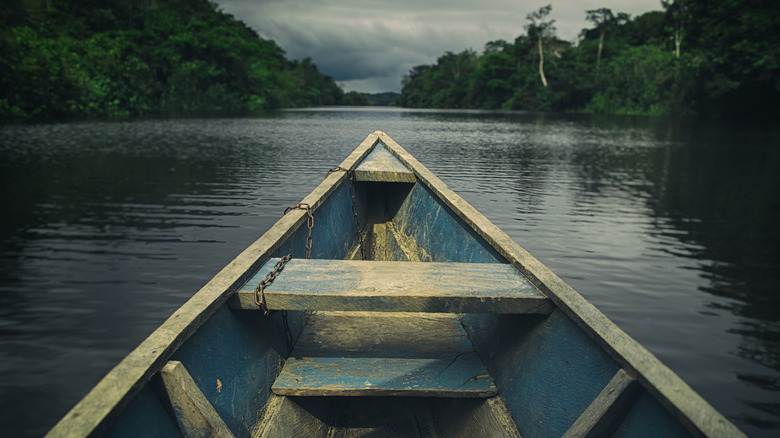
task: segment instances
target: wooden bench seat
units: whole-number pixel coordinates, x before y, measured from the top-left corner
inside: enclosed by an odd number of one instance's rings
[[[335,310],[401,312],[477,313],[551,313],[553,306],[544,295],[510,265],[482,263],[438,263],[416,262],[293,259],[286,264],[284,269],[264,291],[268,309],[305,310]],[[256,309],[254,289],[280,259],[270,259],[238,293],[232,306],[242,309]]]
[[[401,396],[436,397],[489,397],[497,394],[497,389],[457,317],[451,314],[350,312],[315,312],[309,319],[294,349],[272,387],[274,394],[289,396]]]

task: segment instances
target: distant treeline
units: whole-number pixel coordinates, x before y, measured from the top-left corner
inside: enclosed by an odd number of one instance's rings
[[[300,61],[288,60],[284,52],[275,42],[261,38],[251,29],[207,0],[5,0],[0,12],[0,117],[119,117],[228,114],[237,114],[277,108],[340,104],[352,104],[353,96],[345,94],[332,78],[321,74],[309,58]]]
[[[750,0],[662,0],[663,11],[649,12],[635,18],[605,8],[585,11],[586,17],[594,26],[581,31],[579,42],[575,44],[557,39],[549,5],[527,15],[524,34],[509,42],[501,40],[488,42],[481,55],[469,49],[459,53],[446,52],[435,64],[415,66],[403,80],[402,93],[397,104],[404,107],[512,109],[618,114],[663,115],[703,114],[724,116],[774,114],[780,97],[780,1]]]
[[[388,106],[395,105],[400,94],[395,92],[371,93],[364,93],[353,91],[348,92],[340,102],[341,105],[366,106]]]

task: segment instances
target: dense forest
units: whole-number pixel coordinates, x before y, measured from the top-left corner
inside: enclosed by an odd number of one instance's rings
[[[6,0],[0,14],[0,118],[117,117],[243,114],[277,108],[338,104],[342,105],[390,104],[395,95],[345,93],[331,78],[320,73],[310,58],[289,61],[275,41],[267,40],[208,0]],[[402,93],[396,103],[405,107],[514,109],[619,114],[674,115],[768,115],[780,96],[780,3],[761,0],[662,0],[663,11],[652,11],[634,18],[605,8],[583,11],[593,27],[583,30],[576,44],[558,39],[549,5],[527,14],[523,34],[512,41],[489,41],[481,54],[471,50],[444,53],[434,65],[418,65],[404,77]]]
[[[355,92],[345,94],[333,79],[320,73],[309,58],[300,61],[288,60],[284,52],[275,42],[261,38],[251,29],[207,0],[5,0],[0,12],[0,117],[121,117],[226,114],[244,113],[276,108],[337,104],[366,104],[366,97]]]
[[[433,65],[415,66],[404,79],[399,105],[408,107],[514,109],[615,114],[741,116],[771,115],[780,97],[780,2],[760,0],[662,0],[663,11],[649,12],[634,18],[624,13],[615,13],[605,8],[583,11],[592,28],[583,29],[576,44],[557,38],[550,5],[527,14],[523,33],[512,42],[502,40],[487,42],[481,55],[470,49],[457,53],[447,52]]]

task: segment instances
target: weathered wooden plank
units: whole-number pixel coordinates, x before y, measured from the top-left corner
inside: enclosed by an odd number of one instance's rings
[[[289,398],[272,394],[261,418],[252,437],[263,438],[298,437],[327,437],[329,429],[327,422],[308,411],[293,400]]]
[[[461,319],[478,353],[485,358],[491,374],[516,421],[518,429],[523,436],[560,436],[568,430],[579,415],[584,412],[620,368],[609,356],[561,311],[556,310],[549,316],[473,314],[465,315]]]
[[[295,437],[408,437],[431,438],[437,437],[458,438],[489,437],[494,438],[521,438],[500,397],[482,398],[442,398],[342,397],[338,398],[274,396],[258,427],[258,432],[252,436],[260,438]]]
[[[411,183],[416,182],[416,178],[413,172],[388,151],[383,145],[377,145],[354,171],[356,181],[391,182],[404,182]]]
[[[354,357],[295,357],[288,360],[272,388],[273,392],[278,395],[297,396],[410,396],[433,397],[488,397],[496,394],[497,390],[482,362],[475,352],[465,352],[451,359],[430,359]]]
[[[277,395],[311,396],[356,396],[360,395],[387,396],[465,397],[483,397],[495,394],[496,389],[456,315],[452,314],[359,312],[314,312],[310,317],[293,351],[272,388]]]
[[[470,263],[498,263],[507,264],[508,262],[475,231],[452,211],[435,193],[423,184],[415,184],[392,218],[392,222],[396,227],[400,235],[408,236],[408,241],[413,242],[419,248],[424,248],[424,256],[421,261]]]
[[[265,299],[269,309],[307,310],[349,310],[463,313],[549,313],[552,309],[545,297],[510,265],[457,263],[425,263],[377,261],[293,259],[287,263],[274,282],[265,288]],[[276,263],[277,259],[272,259],[238,292],[241,308],[256,309],[254,289]]]
[[[423,262],[432,262],[431,256],[422,247],[418,246],[415,239],[400,232],[392,221],[374,224],[369,240],[370,244],[370,260],[383,261],[400,261]]]
[[[745,435],[693,390],[678,376],[605,316],[594,306],[555,274],[464,200],[391,138],[384,133],[377,131],[379,141],[406,166],[413,170],[419,181],[433,192],[460,218],[531,281],[619,363],[637,377],[638,381],[692,432],[698,435],[713,437],[729,437]]]
[[[340,312],[324,312],[318,311],[311,314],[296,344],[292,355],[296,357],[322,357],[335,356],[342,357],[453,358],[462,353],[473,351],[473,346],[457,316],[453,314],[434,313]]]
[[[182,434],[186,437],[191,438],[209,437],[230,438],[235,437],[205,397],[182,363],[177,361],[169,361],[160,372]]]
[[[277,248],[306,221],[306,213],[302,210],[293,210],[279,220],[275,225],[224,268],[210,281],[102,379],[94,388],[47,433],[46,437],[90,436],[107,427],[134,395],[138,393],[155,373],[159,371],[177,348],[183,344],[219,307],[255,273]],[[302,201],[311,205],[315,211],[346,178],[344,172],[335,172],[330,175]],[[369,135],[339,166],[351,170],[365,157],[376,144],[381,132],[377,131]]]
[[[207,399],[236,436],[248,437],[256,421],[256,416],[271,395],[270,384],[279,372],[289,351],[286,345],[283,317],[279,311],[265,318],[243,312],[234,312],[223,306],[170,357],[187,365],[187,370],[196,382]],[[304,312],[288,312],[287,321],[293,338],[297,337],[305,324]]]
[[[610,436],[632,405],[632,398],[637,394],[635,382],[624,370],[620,369],[592,403],[578,418],[563,436],[567,438],[584,438]]]

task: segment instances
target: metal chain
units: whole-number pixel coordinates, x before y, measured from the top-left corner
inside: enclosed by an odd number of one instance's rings
[[[305,209],[308,217],[307,221],[308,233],[306,242],[305,255],[305,259],[310,259],[311,255],[312,241],[312,229],[314,224],[314,220],[310,204],[304,203],[299,203],[294,206],[288,207],[285,209],[284,214],[287,214],[290,210],[297,209]]]
[[[255,304],[259,306],[265,315],[271,314],[269,309],[268,309],[265,301],[264,290],[267,286],[275,280],[277,276],[284,268],[286,262],[292,259],[292,255],[289,254],[281,258],[281,260],[277,262],[271,272],[268,273],[265,279],[261,281],[255,289]]]
[[[344,171],[348,177],[350,182],[349,188],[352,201],[352,209],[354,221],[355,224],[357,237],[361,254],[361,260],[365,260],[365,256],[362,232],[360,228],[356,204],[356,193],[354,185],[354,170],[350,170],[340,166],[332,168],[328,171],[328,175],[337,171]]]
[[[299,203],[294,206],[289,207],[285,209],[284,214],[287,214],[290,210],[297,209],[305,209],[307,216],[307,223],[308,233],[306,241],[305,254],[305,259],[310,259],[311,255],[312,241],[312,231],[314,223],[314,220],[310,204],[305,203]],[[286,342],[288,349],[288,355],[292,353],[293,345],[293,338],[289,324],[288,317],[288,310],[282,310],[282,319],[285,335]],[[287,256],[291,258],[291,255]]]

